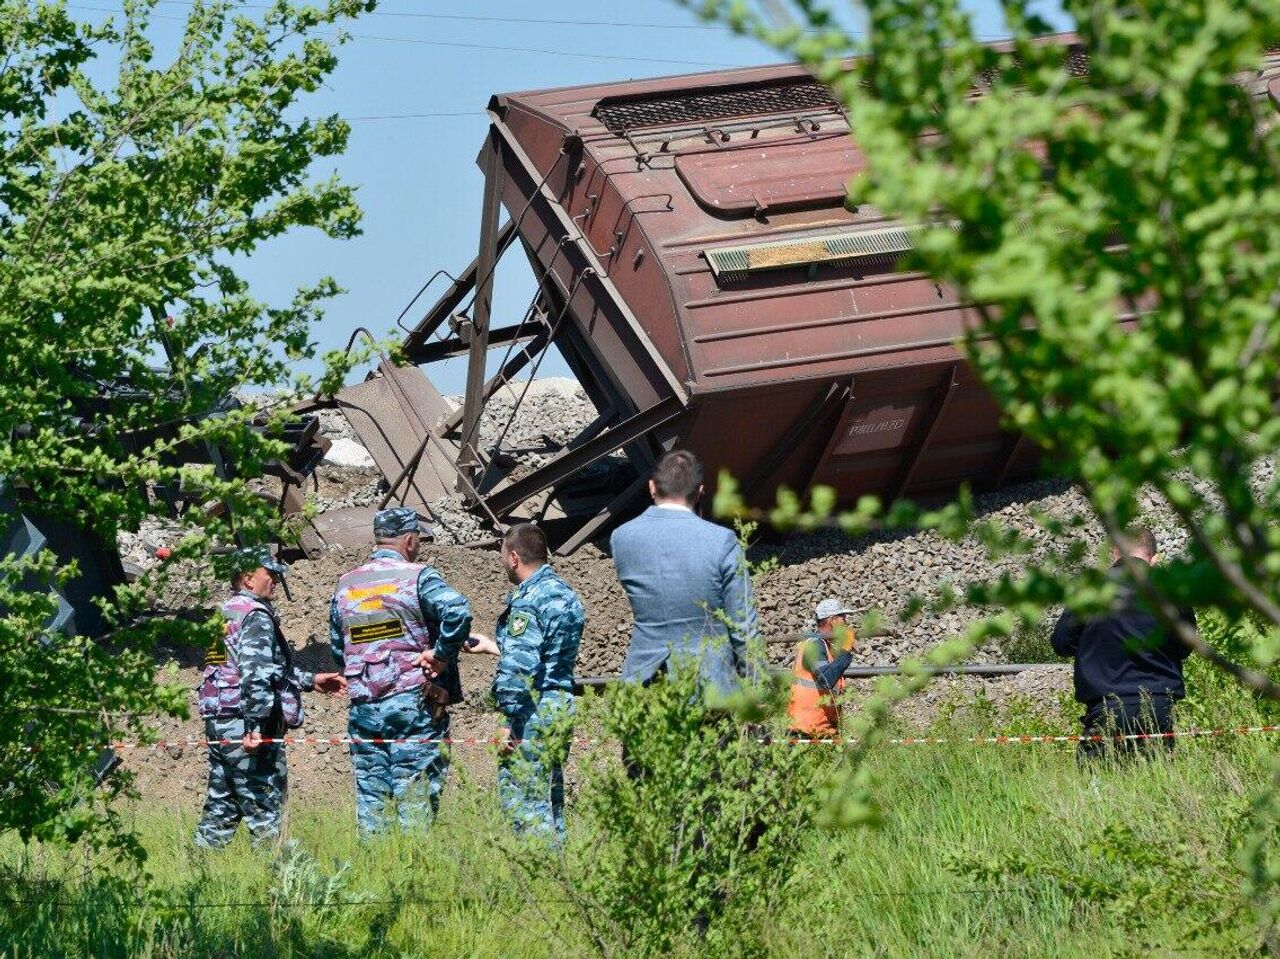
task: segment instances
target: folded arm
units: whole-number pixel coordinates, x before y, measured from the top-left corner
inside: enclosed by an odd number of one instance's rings
[[[417,581],[418,598],[424,621],[438,623],[433,658],[449,665],[454,664],[465,640],[471,634],[472,614],[467,600],[449,585],[434,569],[423,569]]]

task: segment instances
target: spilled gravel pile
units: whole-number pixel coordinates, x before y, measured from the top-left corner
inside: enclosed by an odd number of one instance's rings
[[[517,473],[539,467],[596,418],[596,410],[576,381],[568,378],[547,378],[533,381],[517,381],[498,391],[486,405],[479,427],[481,445],[489,456],[500,453],[518,462]],[[452,397],[456,404],[461,397]]]
[[[596,419],[597,411],[575,380],[564,378],[548,378],[513,382],[497,392],[486,406],[479,424],[480,446],[486,457],[504,470],[509,478],[517,479],[542,466]],[[431,502],[429,508],[437,524],[437,536],[442,543],[463,544],[484,543],[493,540],[493,530],[482,518],[466,510],[458,498],[444,497]],[[451,402],[459,404],[462,397],[449,397]]]

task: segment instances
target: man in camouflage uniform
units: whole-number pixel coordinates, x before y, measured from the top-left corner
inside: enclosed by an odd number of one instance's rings
[[[229,843],[243,818],[256,845],[276,839],[280,835],[287,784],[286,756],[281,744],[262,741],[282,736],[286,728],[301,725],[301,690],[341,691],[346,685],[339,673],[313,674],[299,670],[292,663],[291,648],[282,633],[271,599],[287,568],[263,548],[239,550],[233,557],[232,579],[233,595],[220,608],[225,621],[223,637],[208,650],[199,693],[199,713],[204,718],[210,768],[206,801],[195,839],[198,846],[217,849]]]
[[[499,798],[517,833],[539,837],[558,845],[564,834],[563,751],[551,751],[547,738],[553,727],[570,722],[573,712],[573,674],[584,625],[584,610],[579,598],[549,564],[546,537],[535,524],[517,524],[506,533],[502,545],[502,560],[509,579],[515,586],[497,623],[497,640],[500,656],[492,691],[505,718],[504,757],[498,776]]]
[[[427,827],[434,818],[446,777],[448,757],[444,744],[451,730],[446,706],[462,697],[455,660],[472,627],[468,601],[449,586],[435,568],[416,562],[422,539],[433,535],[414,510],[404,507],[382,510],[373,517],[377,547],[368,562],[340,578],[330,609],[330,638],[333,654],[344,670],[351,702],[348,729],[355,777],[358,825],[366,837],[388,823],[388,803],[395,802],[401,827]],[[419,741],[384,743],[365,740],[408,739]]]

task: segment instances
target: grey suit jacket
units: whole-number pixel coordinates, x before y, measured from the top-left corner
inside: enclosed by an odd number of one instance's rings
[[[733,533],[688,511],[652,506],[637,518],[615,529],[610,542],[619,578],[630,600],[635,623],[623,669],[624,680],[647,681],[673,656],[701,656],[702,681],[725,693],[736,687],[737,677],[748,673],[746,643],[757,635],[756,610],[742,552]],[[728,627],[713,613],[722,609],[732,625]]]

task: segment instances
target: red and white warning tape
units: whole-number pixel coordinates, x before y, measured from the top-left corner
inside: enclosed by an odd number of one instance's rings
[[[1114,742],[1186,738],[1210,738],[1256,734],[1280,733],[1280,725],[1257,726],[1202,729],[1196,728],[1166,732],[1142,733],[1107,735],[1062,734],[1028,735],[1024,734],[971,737],[959,740],[942,737],[911,737],[892,739],[887,742],[896,745],[938,745],[960,743],[979,745],[1014,745],[1055,743]]]
[[[1027,734],[982,736],[958,738],[938,737],[906,737],[887,739],[886,744],[904,746],[931,745],[1014,745],[1136,741],[1158,739],[1205,738],[1280,733],[1280,725],[1202,729],[1195,728],[1166,732],[1113,735],[1055,734]],[[496,746],[504,742],[494,737],[452,737],[440,738],[422,737],[368,738],[344,736],[285,736],[277,738],[263,738],[262,744],[289,747],[318,746],[428,744],[465,747]],[[118,751],[167,749],[172,747],[201,748],[213,745],[230,746],[241,744],[239,739],[218,739],[188,738],[147,743],[133,742],[111,742],[108,747]],[[831,745],[854,744],[856,740],[837,738],[814,739],[760,737],[757,741],[763,744],[807,745]],[[608,740],[598,737],[575,737],[570,742],[582,746],[600,745]],[[101,750],[105,746],[87,747]]]

